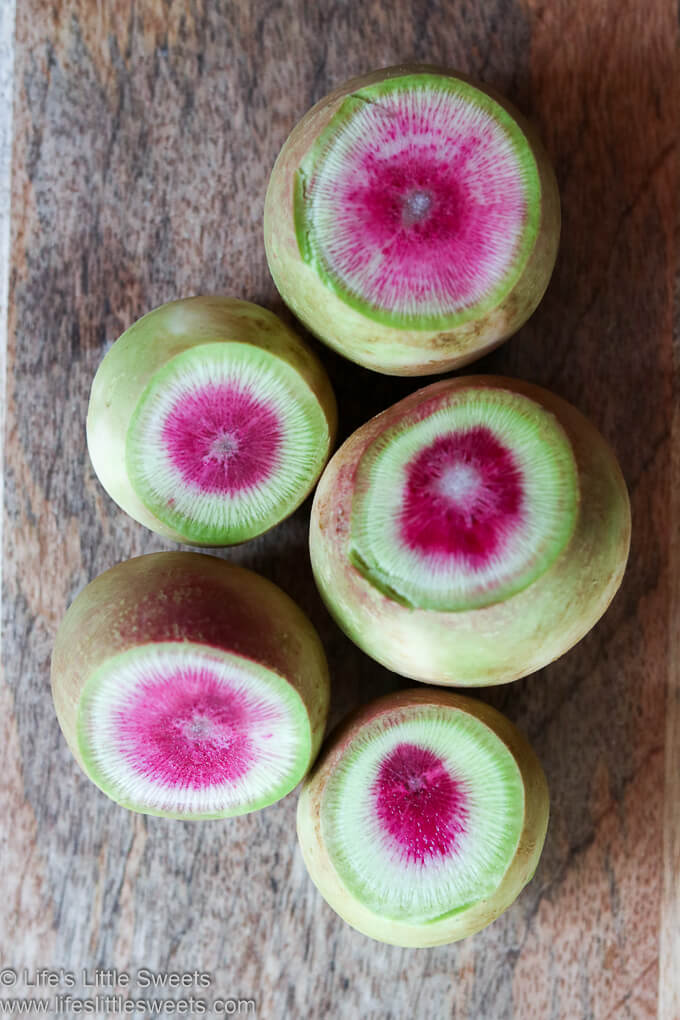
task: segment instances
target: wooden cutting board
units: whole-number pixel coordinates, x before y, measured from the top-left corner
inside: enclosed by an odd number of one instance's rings
[[[3,181],[11,172],[11,217],[3,219],[2,280],[8,283],[4,498],[4,672],[0,784],[3,822],[0,966],[16,968],[17,985],[0,975],[0,997],[30,997],[37,968],[64,968],[53,996],[73,971],[82,995],[113,988],[82,989],[82,970],[115,968],[132,976],[120,993],[147,998],[138,971],[209,973],[209,985],[188,988],[198,999],[253,998],[265,1018],[598,1018],[679,1017],[680,729],[678,590],[680,501],[672,326],[678,174],[678,32],[671,0],[439,2],[435,0],[342,2],[186,0],[24,0],[1,9]],[[101,489],[86,456],[84,423],[90,380],[108,344],[140,314],[167,300],[197,293],[231,293],[283,311],[266,267],[261,232],[264,191],[275,156],[293,124],[314,101],[350,75],[406,59],[450,64],[499,88],[535,119],[556,165],[563,202],[563,238],[555,274],[540,310],[510,342],[475,367],[541,382],[581,407],[618,451],[631,493],[634,530],[630,563],[622,589],[602,621],[577,648],[534,676],[481,695],[512,717],[531,738],[545,765],[552,791],[552,817],[545,851],[535,879],[508,913],[476,938],[449,947],[413,952],[376,944],[345,926],[324,903],[306,876],[294,834],[295,795],[259,814],[223,822],[182,823],[131,815],[104,798],[76,768],[56,723],[47,681],[54,632],[69,601],[98,572],[127,557],[168,546],[119,512]],[[308,505],[266,537],[224,555],[275,580],[305,608],[323,634],[333,671],[332,722],[356,704],[406,683],[365,658],[331,623],[316,595],[306,552]],[[373,375],[319,348],[338,392],[343,436],[418,384]]]

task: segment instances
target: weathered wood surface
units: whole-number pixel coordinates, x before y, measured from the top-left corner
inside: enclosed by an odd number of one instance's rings
[[[259,1017],[408,1018],[679,1018],[678,767],[678,457],[671,461],[673,280],[677,190],[677,28],[671,0],[591,0],[585,3],[491,0],[483,5],[417,0],[349,2],[179,0],[24,0],[17,5],[5,448],[3,741],[0,747],[3,827],[0,966],[210,971],[213,983],[198,996],[255,998]],[[340,922],[308,882],[294,838],[295,797],[242,820],[189,824],[130,815],[106,800],[78,771],[59,732],[48,691],[51,640],[66,605],[90,577],[125,557],[162,548],[162,542],[126,518],[104,495],[87,460],[83,424],[90,381],[107,344],[141,313],[171,298],[202,292],[230,293],[282,310],[267,271],[261,237],[264,190],[276,153],[296,119],[334,84],[372,67],[412,58],[455,65],[504,91],[536,120],[555,163],[563,200],[563,239],[556,273],[541,308],[515,338],[477,367],[522,376],[552,387],[592,417],[619,452],[633,500],[634,541],[625,584],[605,618],[577,648],[538,675],[482,695],[508,713],[530,736],[546,767],[554,801],[547,846],[535,879],[505,917],[474,939],[434,951],[406,951],[374,944]],[[360,654],[329,621],[315,593],[305,551],[307,506],[269,536],[225,556],[256,568],[283,586],[308,611],[323,635],[334,671],[333,721],[354,705],[402,683]],[[376,377],[322,351],[338,391],[344,434],[415,385]],[[29,996],[21,983],[0,993]]]

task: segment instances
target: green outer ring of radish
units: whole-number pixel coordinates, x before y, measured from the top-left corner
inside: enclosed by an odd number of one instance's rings
[[[335,398],[326,372],[318,359],[296,334],[271,312],[252,303],[231,298],[202,296],[167,303],[146,314],[125,331],[104,357],[93,380],[87,416],[87,443],[94,470],[107,493],[131,517],[151,530],[173,541],[197,545],[220,545],[233,544],[228,538],[218,542],[212,536],[208,541],[193,540],[159,518],[147,507],[133,487],[127,470],[126,447],[130,422],[149,383],[172,359],[199,345],[234,342],[254,346],[270,354],[295,371],[321,409],[325,423],[324,435],[319,438],[327,457],[335,439],[337,416]],[[299,498],[288,507],[284,516],[291,513],[303,502],[314,484],[314,480],[298,493]]]
[[[512,379],[487,375],[442,380],[414,393],[365,424],[347,440],[330,461],[316,490],[310,525],[310,553],[316,584],[326,605],[339,626],[365,652],[391,670],[415,680],[453,686],[483,686],[509,682],[544,667],[577,643],[601,617],[621,584],[630,545],[630,505],[624,480],[614,453],[592,424],[571,405],[540,387]],[[352,508],[359,465],[372,444],[403,417],[442,395],[467,386],[498,387],[526,395],[553,414],[570,440],[577,466],[580,494],[578,518],[571,539],[551,566],[523,590],[501,602],[467,611],[449,612],[405,607],[375,586],[351,561]]]
[[[522,232],[520,245],[507,273],[483,299],[453,314],[423,315],[400,317],[391,312],[373,306],[356,295],[329,272],[322,259],[317,256],[309,240],[310,228],[307,214],[306,179],[317,167],[337,127],[348,121],[357,108],[396,89],[395,79],[390,78],[354,92],[346,98],[332,120],[321,133],[307,154],[297,173],[294,187],[293,210],[295,233],[302,258],[315,269],[323,283],[352,308],[375,322],[396,328],[426,330],[449,330],[478,319],[498,306],[517,283],[525,268],[536,242],[540,225],[541,183],[535,156],[527,139],[516,120],[488,94],[460,78],[444,77],[445,87],[452,94],[463,95],[479,109],[489,113],[503,128],[517,157],[520,170],[531,180],[531,191],[526,224]],[[438,80],[441,86],[442,76],[422,73],[406,75],[398,79],[399,84],[414,90]]]
[[[52,693],[58,720],[70,749],[81,768],[93,781],[79,736],[82,698],[93,676],[126,653],[160,647],[200,648],[205,654],[224,659],[234,656],[288,682],[294,702],[297,696],[308,716],[310,737],[309,752],[300,776],[311,766],[320,746],[328,711],[330,687],[326,657],[318,635],[306,615],[279,587],[252,571],[228,563],[216,557],[189,552],[162,552],[129,559],[100,574],[77,595],[60,623],[54,643],[51,667]],[[235,812],[229,811],[211,817],[224,817]]]
[[[304,783],[298,803],[297,820],[298,837],[304,860],[311,878],[329,905],[350,925],[371,938],[397,946],[422,948],[451,943],[480,931],[508,908],[535,873],[546,836],[549,811],[549,796],[545,774],[531,746],[511,722],[492,707],[468,697],[429,688],[420,688],[387,695],[357,710],[329,735],[313,768]],[[358,900],[335,866],[324,837],[324,812],[328,786],[344,754],[359,733],[377,717],[387,712],[409,718],[420,706],[445,705],[472,715],[493,731],[508,749],[520,772],[525,791],[523,820],[520,837],[510,864],[492,894],[470,905],[429,921],[416,923],[384,917]]]
[[[276,687],[276,693],[290,703],[291,713],[300,724],[304,737],[289,776],[263,796],[233,809],[216,812],[180,812],[157,810],[117,795],[113,785],[107,781],[87,732],[87,716],[104,680],[126,665],[126,660],[138,656],[140,649],[132,649],[106,660],[90,676],[84,686],[79,705],[77,723],[77,745],[85,771],[94,784],[111,799],[126,809],[154,816],[190,820],[205,820],[232,817],[259,810],[272,804],[289,794],[304,777],[312,756],[312,736],[310,723],[302,699],[285,678],[253,661],[240,659],[236,660],[241,668],[247,664],[247,670],[255,674],[259,672],[268,688]],[[209,658],[223,658],[226,665],[237,657],[220,652],[216,649],[182,641],[182,651],[196,651]],[[172,648],[178,648],[176,643],[166,643]],[[156,649],[165,645],[154,645]]]
[[[535,310],[549,282],[557,253],[560,229],[560,204],[556,180],[550,161],[534,129],[505,98],[461,74],[430,65],[401,65],[383,69],[348,81],[317,103],[292,130],[275,163],[266,195],[264,217],[264,241],[269,267],[281,296],[300,320],[323,342],[351,360],[377,372],[394,375],[427,375],[463,366],[510,337]],[[301,253],[295,228],[295,196],[299,168],[347,97],[393,77],[435,74],[464,81],[490,97],[516,121],[530,144],[539,174],[542,199],[538,234],[523,274],[501,303],[480,317],[448,329],[404,329],[381,323],[357,311],[330,289]]]

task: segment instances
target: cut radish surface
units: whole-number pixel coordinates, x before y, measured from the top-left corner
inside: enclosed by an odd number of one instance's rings
[[[329,701],[328,667],[320,640],[306,616],[280,589],[256,574],[210,556],[176,552],[143,556],[120,564],[96,578],[76,598],[59,626],[52,659],[52,690],[58,718],[72,752],[87,775],[108,796],[130,810],[184,819],[225,817],[253,811],[281,799],[299,783],[315,758],[323,734]]]
[[[346,98],[303,161],[298,173],[295,211],[298,240],[304,259],[315,265],[330,287],[364,314],[396,326],[423,328],[455,326],[493,307],[516,284],[535,242],[540,218],[541,187],[534,154],[519,125],[498,102],[462,79],[430,74],[395,77],[365,87]]]
[[[88,445],[94,469],[108,492],[135,519],[168,538],[197,545],[227,545],[242,542],[263,533],[293,512],[311,491],[330,452],[336,421],[335,400],[323,367],[292,331],[270,312],[250,303],[226,298],[199,298],[169,303],[144,316],[120,337],[103,360],[93,382],[87,421]]]
[[[578,478],[574,457],[567,437],[553,415],[525,396],[505,390],[473,387],[446,393],[385,431],[365,453],[358,469],[352,519],[352,560],[368,579],[408,606],[446,610],[460,610],[498,602],[527,586],[555,560],[570,538],[575,525],[578,503]]]
[[[298,831],[308,869],[332,907],[365,934],[401,945],[431,945],[460,938],[484,926],[509,905],[535,870],[547,826],[548,800],[544,775],[531,749],[510,722],[485,705],[449,694],[422,690],[396,693],[365,707],[332,735],[315,769],[304,785],[298,812]]]
[[[130,651],[107,661],[90,679],[83,693],[78,722],[80,750],[93,779],[111,798],[138,812],[222,817],[254,810],[282,797],[301,780],[311,753],[311,734],[303,702],[283,677],[251,661],[197,645],[162,643]]]
[[[199,345],[178,355],[154,375],[140,398],[127,433],[127,465],[131,482],[143,503],[163,522],[193,542],[219,545],[227,535],[230,542],[241,541],[263,532],[288,515],[314,483],[326,459],[327,447],[318,440],[327,430],[326,419],[317,399],[292,367],[271,354],[245,343]]]
[[[361,902],[387,917],[428,921],[483,898],[494,892],[514,855],[522,828],[524,792],[520,772],[511,754],[496,735],[478,720],[459,711],[426,706],[398,725],[387,714],[361,731],[328,780],[322,816],[323,831],[332,863]]]
[[[312,332],[346,357],[376,371],[398,375],[424,375],[464,365],[514,333],[535,310],[547,286],[555,262],[560,230],[559,194],[550,162],[533,129],[505,99],[451,71],[415,65],[382,69],[345,83],[307,112],[289,136],[276,161],[267,190],[264,219],[265,246],[270,270],[283,299]]]
[[[358,429],[333,456],[317,485],[310,524],[311,561],[317,586],[335,620],[359,647],[389,669],[413,679],[455,686],[479,686],[508,682],[547,665],[581,639],[606,610],[622,579],[630,543],[630,507],[625,483],[614,454],[597,430],[574,408],[546,390],[515,379],[477,376],[445,379],[408,396]]]

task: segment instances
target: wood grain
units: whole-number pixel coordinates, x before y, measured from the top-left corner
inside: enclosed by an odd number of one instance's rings
[[[678,664],[678,457],[670,458],[673,396],[672,322],[677,212],[677,27],[671,2],[534,0],[349,2],[180,0],[108,1],[23,0],[16,15],[5,450],[3,735],[0,792],[3,808],[2,966],[210,971],[208,996],[255,998],[261,1017],[403,1018],[678,1019],[679,693]],[[604,619],[577,648],[532,678],[483,694],[528,733],[547,770],[553,805],[548,841],[535,879],[512,909],[479,937],[432,951],[406,951],[370,942],[341,923],[310,885],[294,837],[295,797],[243,820],[189,824],[130,815],[109,802],[78,772],[58,729],[47,685],[51,643],[65,606],[91,577],[120,560],[164,545],[117,510],[99,487],[86,456],[84,423],[90,381],[106,347],[137,316],[166,300],[195,293],[231,293],[282,311],[266,268],[261,233],[264,192],[274,157],[297,118],[329,89],[351,75],[402,60],[424,60],[456,66],[503,91],[536,121],[556,166],[563,202],[563,236],[556,272],[542,306],[518,335],[474,369],[514,374],[551,387],[590,416],[618,451],[632,496],[634,535],[630,564],[622,589]],[[403,683],[361,655],[330,622],[316,595],[306,554],[307,505],[274,533],[225,555],[279,582],[308,612],[323,635],[333,670],[333,716]],[[414,388],[413,381],[376,377],[321,350],[337,389],[344,434]]]

